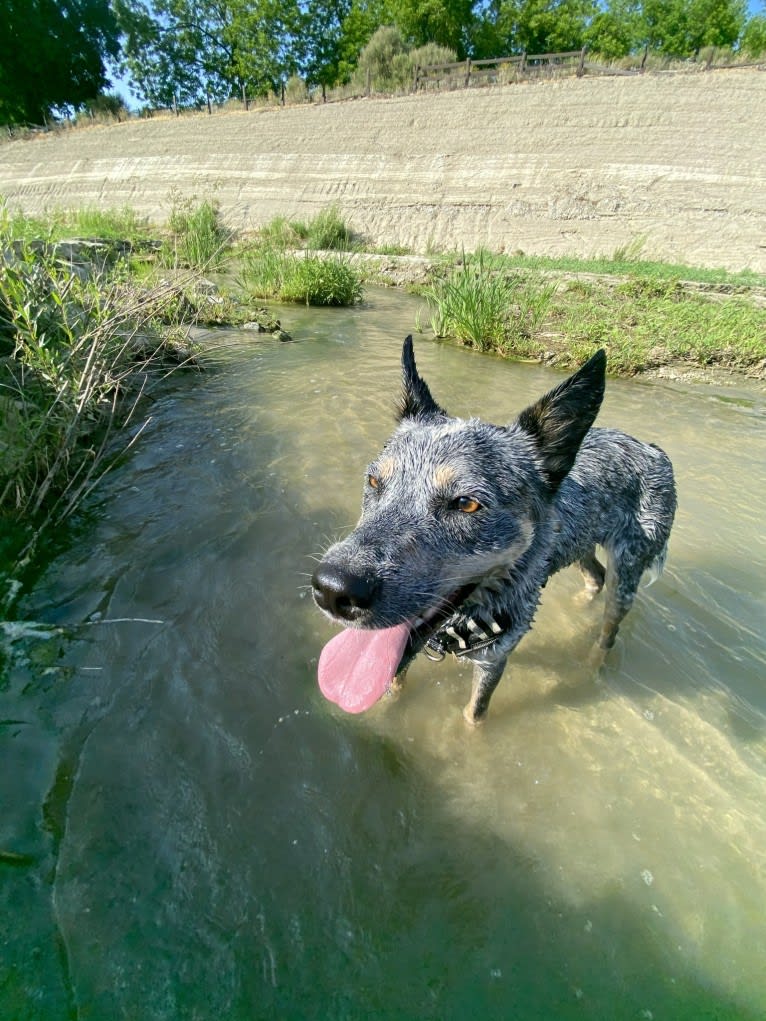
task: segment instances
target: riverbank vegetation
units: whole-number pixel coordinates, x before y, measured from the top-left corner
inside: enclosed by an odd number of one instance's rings
[[[166,282],[149,286],[138,284],[125,273],[114,269],[73,266],[44,244],[10,241],[0,222],[0,519],[41,523],[65,518],[92,488],[117,452],[134,441],[138,424],[134,417],[140,398],[175,365],[194,362],[186,333],[189,317],[176,286]],[[113,444],[115,432],[129,428],[122,448]]]
[[[495,256],[484,251],[449,264],[422,292],[428,310],[417,325],[423,329],[425,318],[436,337],[450,337],[482,351],[492,351],[508,357],[529,358],[567,366],[581,363],[600,346],[608,348],[610,371],[628,376],[676,362],[700,366],[716,364],[726,367],[763,372],[766,367],[766,301],[754,302],[753,290],[766,290],[766,278],[747,272],[739,274],[692,269],[630,258],[630,253],[618,252],[612,260],[564,260]]]
[[[0,205],[0,512],[4,547],[67,517],[143,430],[142,398],[175,367],[197,364],[188,329],[193,325],[259,328],[287,340],[273,311],[254,305],[255,298],[345,306],[361,300],[364,274],[374,283],[376,259],[403,267],[398,282],[403,283],[412,257],[370,256],[334,206],[307,223],[280,218],[265,225],[256,237],[235,237],[223,224],[215,203],[176,202],[166,228],[152,227],[131,210],[55,212],[43,220],[24,217]],[[424,299],[415,329],[500,355],[567,366],[580,363],[601,345],[607,348],[611,372],[627,375],[675,363],[691,366],[718,365],[763,376],[766,371],[766,278],[757,274],[696,269],[645,260],[639,244],[596,261],[496,255],[488,251],[415,260],[428,281],[412,288]],[[201,276],[222,267],[228,284],[217,284]]]
[[[240,281],[248,296],[319,306],[350,306],[361,300],[363,292],[361,275],[350,263],[346,253],[353,247],[351,230],[334,205],[323,210],[307,222],[278,217],[267,223],[254,238],[241,248]]]

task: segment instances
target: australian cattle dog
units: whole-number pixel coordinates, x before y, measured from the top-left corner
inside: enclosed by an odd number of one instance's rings
[[[434,659],[450,653],[473,661],[473,689],[463,715],[471,725],[482,721],[511,651],[530,628],[542,590],[551,574],[576,563],[592,595],[605,588],[605,615],[594,652],[597,661],[613,646],[620,622],[631,607],[644,571],[660,574],[677,503],[672,466],[664,451],[614,429],[592,428],[604,395],[606,356],[601,349],[576,372],[504,426],[452,417],[438,405],[416,368],[411,336],[402,347],[403,390],[398,410],[399,426],[365,474],[362,517],[351,534],[327,550],[312,578],[313,597],[320,609],[346,629],[327,644],[319,660],[319,683],[324,694],[349,712],[362,712],[380,698],[421,650]],[[597,557],[597,544],[606,553],[604,567]]]

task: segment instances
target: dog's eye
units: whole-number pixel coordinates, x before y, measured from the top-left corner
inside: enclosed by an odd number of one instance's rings
[[[375,476],[370,473],[367,477],[368,484],[371,488],[376,490],[379,489],[380,485],[379,479]]]
[[[460,496],[455,499],[452,505],[455,509],[468,514],[472,514],[480,510],[482,505],[475,498],[468,496]]]

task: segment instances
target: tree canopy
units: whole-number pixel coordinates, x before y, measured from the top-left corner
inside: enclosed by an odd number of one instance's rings
[[[0,0],[0,123],[41,123],[51,110],[68,106],[77,107],[94,98],[109,84],[105,68],[105,61],[119,53],[119,33],[116,19],[108,0]]]
[[[291,75],[300,75],[308,85],[326,87],[347,82],[365,67],[388,60],[391,66],[381,69],[381,81],[404,81],[408,55],[425,46],[461,59],[575,50],[584,47],[607,58],[616,58],[648,48],[673,58],[689,58],[705,46],[742,47],[755,54],[766,49],[766,16],[747,17],[747,0],[305,0],[0,0],[0,123],[38,123],[55,108],[88,104],[109,85],[105,67],[114,62],[130,80],[135,93],[151,106],[190,105],[245,94],[252,96],[279,90]]]

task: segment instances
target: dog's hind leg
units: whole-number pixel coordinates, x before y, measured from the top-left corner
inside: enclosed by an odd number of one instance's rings
[[[482,723],[486,715],[491,697],[501,678],[507,661],[507,655],[494,662],[475,662],[473,670],[472,693],[469,703],[465,707],[463,713],[466,722],[473,726]]]
[[[605,570],[603,566],[596,557],[595,546],[589,553],[578,561],[578,567],[584,580],[586,592],[590,595],[594,596],[601,592],[604,585],[605,577]]]
[[[607,653],[614,645],[620,624],[632,606],[642,574],[642,568],[636,561],[623,559],[616,563],[614,555],[610,554],[606,576],[605,592],[606,596],[604,616],[600,634],[590,658],[591,664],[598,667],[602,664]]]

